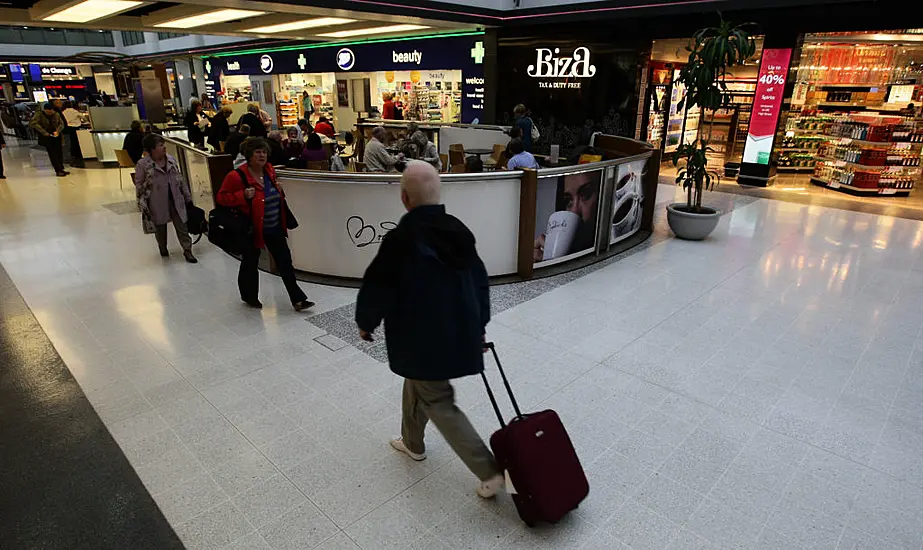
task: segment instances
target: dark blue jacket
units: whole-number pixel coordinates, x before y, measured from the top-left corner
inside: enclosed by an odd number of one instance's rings
[[[384,237],[378,254],[366,271],[356,305],[356,321],[360,329],[372,333],[384,320],[386,342],[391,370],[402,377],[417,380],[448,380],[478,373],[483,370],[483,340],[486,326],[490,319],[489,286],[486,270],[476,251],[474,236],[460,220],[446,213],[443,205],[417,207],[403,216],[397,227]]]
[[[515,126],[519,128],[522,132],[522,140],[525,151],[530,152],[531,154],[533,146],[532,133],[533,122],[530,117],[523,116],[521,117],[517,117],[515,121]]]

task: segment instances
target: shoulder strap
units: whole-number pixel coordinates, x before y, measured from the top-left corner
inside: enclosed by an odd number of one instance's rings
[[[250,187],[249,182],[249,181],[246,175],[243,171],[242,168],[239,167],[235,169],[235,172],[237,172],[241,179],[242,184],[245,189],[249,187]]]

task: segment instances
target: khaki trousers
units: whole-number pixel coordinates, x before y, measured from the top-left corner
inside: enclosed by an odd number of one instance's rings
[[[191,251],[192,245],[192,241],[187,229],[186,225],[177,211],[171,197],[170,196],[169,209],[172,223],[173,223],[177,238],[184,252]],[[167,224],[161,225],[155,225],[155,237],[160,249],[167,250]]]
[[[402,435],[404,443],[411,452],[420,454],[425,452],[424,433],[427,422],[431,420],[452,448],[473,474],[483,481],[502,473],[493,455],[465,415],[455,404],[454,390],[449,381],[421,381],[405,379],[403,388]]]

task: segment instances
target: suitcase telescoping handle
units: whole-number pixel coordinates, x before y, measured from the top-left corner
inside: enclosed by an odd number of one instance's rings
[[[492,352],[494,358],[506,389],[518,419],[522,419],[523,416],[511,388],[501,364],[493,343],[491,342],[485,342],[484,347]],[[506,427],[504,420],[496,399],[484,371],[481,374],[483,380],[495,412],[502,428]]]

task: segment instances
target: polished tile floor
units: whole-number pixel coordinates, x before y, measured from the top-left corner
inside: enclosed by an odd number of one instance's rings
[[[177,252],[163,262],[136,217],[101,206],[131,200],[131,190],[120,191],[117,170],[76,170],[68,179],[55,179],[40,153],[13,146],[4,151],[9,180],[0,181],[0,261],[170,523],[189,548],[761,548],[923,549],[923,252],[923,224],[917,221],[764,199],[728,211],[713,237],[699,244],[668,239],[501,312],[489,326],[524,409],[553,408],[563,416],[591,481],[589,499],[559,525],[528,529],[520,523],[508,497],[484,503],[473,494],[474,480],[433,430],[426,462],[412,463],[391,451],[386,440],[399,431],[399,381],[379,362],[289,309],[279,281],[261,274],[264,311],[245,310],[236,299],[236,262],[205,243],[195,249],[202,263],[188,266]],[[486,437],[497,424],[477,378],[457,382],[458,401]],[[354,302],[355,290],[305,285],[321,314]]]

